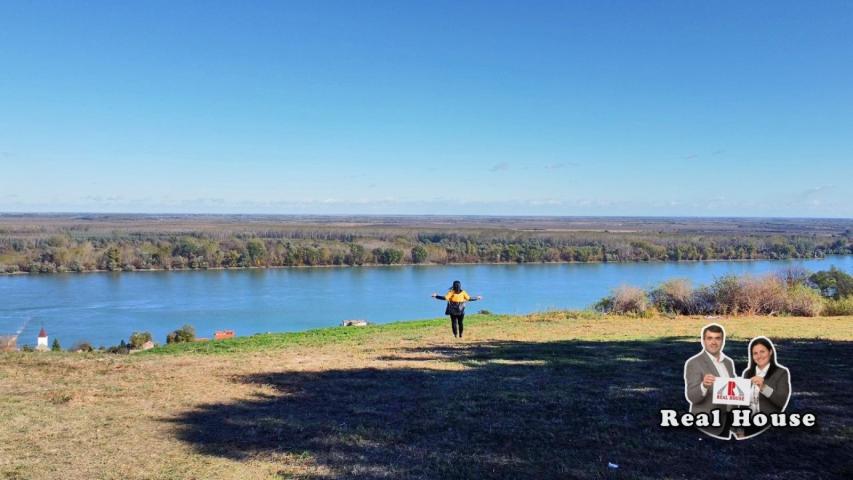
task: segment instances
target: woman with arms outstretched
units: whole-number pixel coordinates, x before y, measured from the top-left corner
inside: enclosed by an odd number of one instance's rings
[[[433,293],[431,297],[440,300],[447,300],[447,305],[445,314],[450,316],[451,320],[452,329],[454,337],[462,338],[463,332],[463,326],[465,303],[468,301],[474,301],[481,300],[482,296],[472,297],[462,289],[460,280],[454,281],[450,290],[443,296]]]

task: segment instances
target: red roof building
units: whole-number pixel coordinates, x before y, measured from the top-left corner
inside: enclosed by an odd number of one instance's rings
[[[236,333],[232,330],[224,330],[222,331],[215,331],[215,334],[214,339],[217,340],[221,340],[225,339],[234,338]]]

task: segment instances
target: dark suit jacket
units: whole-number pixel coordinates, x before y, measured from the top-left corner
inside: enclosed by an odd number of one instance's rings
[[[763,388],[759,394],[759,412],[766,414],[779,413],[783,411],[787,404],[790,394],[790,390],[789,371],[784,367],[777,367],[765,377],[764,385],[771,389]],[[769,425],[762,427],[751,426],[744,428],[744,433],[748,437],[758,434],[768,429]],[[748,372],[744,371],[742,376],[749,379]]]
[[[712,401],[713,397],[713,386],[709,387],[703,396],[701,388],[703,379],[706,374],[711,374],[719,377],[719,373],[705,350],[690,358],[684,365],[685,396],[691,405],[690,413],[709,413],[714,409],[721,409],[721,423],[725,423],[726,414],[731,408],[726,405],[714,405]],[[723,433],[724,425],[717,427],[700,428],[705,432],[715,436],[728,437],[728,432]],[[723,363],[730,377],[735,378],[735,372],[732,360],[726,356]]]
[[[767,414],[783,412],[790,396],[790,388],[789,371],[786,367],[777,366],[769,375],[764,378],[764,386],[769,388],[762,388],[759,398],[759,412]],[[742,376],[747,377],[747,373],[745,370]]]

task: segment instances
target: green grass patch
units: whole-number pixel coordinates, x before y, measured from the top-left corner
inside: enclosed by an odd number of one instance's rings
[[[223,340],[182,343],[163,345],[138,354],[140,355],[153,355],[193,353],[206,354],[219,354],[268,350],[299,346],[315,346],[360,343],[369,338],[379,336],[414,341],[422,337],[422,333],[431,329],[446,327],[447,319],[430,319],[426,320],[404,321],[385,324],[369,325],[365,327],[332,327],[316,329],[300,332],[268,333]],[[466,318],[466,325],[475,326],[497,321],[505,316],[491,315],[472,315]]]

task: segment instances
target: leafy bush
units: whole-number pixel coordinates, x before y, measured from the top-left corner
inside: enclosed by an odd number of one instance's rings
[[[373,254],[376,262],[380,264],[390,265],[400,263],[403,257],[403,252],[399,250],[391,248],[385,249],[379,248],[373,249]]]
[[[186,343],[195,341],[196,332],[193,326],[187,324],[181,328],[172,332],[167,335],[167,344],[178,343]]]
[[[809,279],[821,292],[823,296],[832,298],[838,300],[853,295],[853,276],[849,275],[833,266],[829,271],[819,271],[812,275]]]
[[[819,293],[813,289],[803,284],[797,284],[789,289],[787,293],[786,311],[792,315],[801,316],[816,316],[820,315],[824,305],[823,299]]]
[[[612,312],[613,308],[614,299],[612,295],[608,296],[602,298],[591,307],[596,311],[606,313]]]
[[[412,258],[413,263],[422,263],[426,261],[428,257],[428,251],[421,245],[417,245],[412,248],[411,252]]]
[[[58,338],[55,338],[53,342],[51,347],[51,351],[61,351],[62,349],[59,341]]]
[[[828,316],[838,316],[853,315],[853,296],[849,296],[839,300],[829,299],[825,300],[823,311],[823,315]]]
[[[24,345],[21,347],[21,351],[26,352],[34,352],[35,350],[33,346],[26,344],[28,345]]]
[[[133,332],[129,340],[129,344],[131,348],[136,349],[141,349],[143,345],[147,342],[152,340],[152,336],[151,333],[146,331],[147,332]]]

